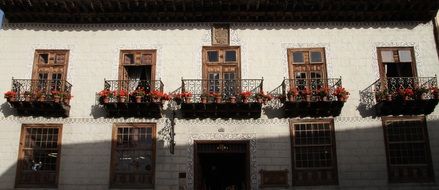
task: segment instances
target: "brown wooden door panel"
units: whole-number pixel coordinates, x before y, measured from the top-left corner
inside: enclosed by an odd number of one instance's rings
[[[62,81],[66,81],[68,61],[69,50],[36,50],[35,55],[32,76],[31,91],[33,92],[50,93],[51,90],[63,91],[65,87],[64,83]]]

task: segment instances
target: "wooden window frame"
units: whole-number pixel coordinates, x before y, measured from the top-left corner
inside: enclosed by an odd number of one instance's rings
[[[65,80],[67,79],[67,75],[69,59],[69,55],[70,51],[69,50],[61,49],[57,50],[53,49],[44,50],[46,49],[36,49],[34,55],[34,59],[32,73],[32,79],[36,80],[39,79],[38,76],[38,69],[40,68],[47,67],[51,67],[55,66],[57,67],[65,65],[64,66],[64,70],[62,74],[62,79],[60,80]],[[65,54],[65,63],[63,64],[56,64],[56,54]],[[49,54],[48,57],[48,64],[40,64],[39,59],[39,55],[41,55],[42,54]],[[50,54],[55,54],[54,63],[52,64],[50,64]]]
[[[62,134],[62,124],[23,124],[21,128],[20,140],[18,153],[17,164],[15,182],[15,188],[56,188],[58,187],[59,179],[60,162],[61,158]],[[25,130],[29,128],[54,128],[58,129],[57,145],[57,149],[58,153],[57,152],[56,169],[55,168],[56,175],[55,184],[20,184],[19,181],[20,176],[21,178],[23,164],[24,154],[24,150],[23,150],[26,143],[25,140],[27,132]]]
[[[338,169],[337,162],[336,141],[335,136],[334,119],[294,119],[289,121],[291,143],[292,175],[291,177],[293,186],[303,186],[334,185],[338,185]],[[310,182],[304,181],[302,182],[294,180],[295,175],[296,171],[314,171],[320,168],[310,167],[307,169],[302,169],[304,168],[298,169],[296,168],[295,143],[295,124],[329,124],[330,130],[331,145],[311,145],[314,146],[330,146],[333,153],[331,158],[332,160],[332,165],[330,169],[335,176],[333,181],[320,181],[322,182],[316,181]]]
[[[413,77],[417,77],[417,72],[415,52],[414,47],[377,47],[377,56],[379,68],[380,75],[380,79],[383,81],[386,77],[386,73],[384,67],[384,63],[386,63],[382,61],[382,57],[381,52],[384,51],[393,51],[391,52],[402,50],[409,50],[411,53],[412,60],[411,65],[413,76]],[[395,53],[393,53],[394,55],[394,61],[396,61],[392,63],[408,63],[406,62],[400,62],[398,56],[398,59],[395,59]]]
[[[156,165],[155,167],[156,161],[156,143],[157,139],[156,134],[156,127],[157,129],[156,123],[114,123],[112,129],[112,135],[111,152],[110,179],[110,188],[125,189],[129,189],[136,188],[134,189],[147,188],[154,188],[155,186],[155,171]],[[152,148],[151,147],[152,155],[151,153],[152,159],[151,167],[152,175],[152,184],[150,185],[131,185],[133,186],[126,185],[116,184],[112,181],[113,177],[115,174],[115,170],[117,162],[114,158],[116,157],[117,132],[118,128],[120,128],[121,127],[127,127],[132,128],[136,127],[141,128],[151,128]]]
[[[385,148],[386,154],[386,158],[388,177],[388,182],[391,183],[402,183],[423,182],[433,182],[435,181],[435,177],[432,162],[431,150],[429,142],[428,130],[425,116],[386,116],[381,118],[384,138]],[[414,121],[412,120],[419,121],[420,121],[421,125],[423,129],[422,131],[424,139],[424,143],[426,147],[426,154],[427,162],[424,164],[428,165],[427,168],[431,169],[431,174],[432,174],[429,179],[415,179],[411,180],[403,179],[391,179],[390,175],[392,167],[390,161],[391,160],[389,150],[389,141],[387,132],[386,127],[386,122],[393,121]],[[405,167],[409,167],[412,165],[417,165],[415,164],[406,164],[407,166]]]
[[[311,79],[311,72],[308,67],[312,67],[321,64],[322,70],[317,71],[322,74],[321,78],[322,80],[327,79],[328,75],[327,70],[327,62],[325,48],[323,47],[316,47],[314,48],[289,48],[287,49],[288,65],[289,79],[295,79],[296,73],[300,72],[302,73],[306,73],[306,79]],[[294,62],[293,53],[295,53],[296,52],[301,52],[304,54],[308,51],[308,60],[307,62],[306,57],[307,56],[303,55],[304,62],[297,62],[299,63]],[[311,62],[311,52],[320,52],[322,57],[322,61],[320,62]],[[300,66],[306,67],[308,68],[306,71],[299,71],[294,69],[295,66],[299,67]]]
[[[119,69],[119,74],[118,76],[119,80],[126,80],[124,75],[126,71],[124,66],[146,66],[150,65],[151,67],[151,80],[155,80],[156,74],[157,51],[158,50],[152,49],[139,49],[135,50],[131,49],[132,50],[120,50]],[[142,55],[144,54],[152,54],[152,57],[151,64],[142,64]],[[134,54],[134,64],[125,64],[124,55],[127,54]],[[140,55],[139,61],[136,61],[136,55]]]

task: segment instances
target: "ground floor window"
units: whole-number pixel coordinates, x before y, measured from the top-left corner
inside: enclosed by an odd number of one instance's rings
[[[151,123],[138,123],[134,124],[115,124],[113,128],[112,153],[111,164],[111,187],[153,187],[154,181],[155,146],[156,138],[155,136],[156,132],[156,125]]]
[[[59,170],[61,145],[61,133],[62,125],[58,124],[24,124],[22,127],[19,149],[16,178],[16,187],[57,187]]]
[[[331,119],[320,119],[318,120],[291,120],[290,124],[292,151],[292,173],[293,185],[329,185],[338,184],[337,164],[336,155],[336,149],[333,120]]]
[[[421,116],[419,117],[416,116],[412,117],[382,117],[383,124],[388,168],[388,176],[389,182],[424,182],[433,181],[434,177],[431,157],[428,134],[427,130],[425,117]]]

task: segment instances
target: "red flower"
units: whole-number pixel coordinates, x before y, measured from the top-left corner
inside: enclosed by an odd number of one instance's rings
[[[16,96],[17,93],[14,91],[9,91],[5,93],[4,92],[4,97],[7,98],[17,97]]]
[[[240,95],[242,98],[246,98],[250,97],[252,93],[248,91],[243,91],[245,92],[241,92]]]

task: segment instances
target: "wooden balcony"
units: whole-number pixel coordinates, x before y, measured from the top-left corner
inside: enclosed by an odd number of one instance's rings
[[[403,77],[379,79],[365,89],[360,92],[361,102],[360,104],[367,109],[374,110],[377,116],[395,115],[427,115],[433,112],[438,102],[438,97],[437,78],[436,77]]]
[[[222,80],[185,79],[182,79],[181,94],[191,94],[189,98],[181,97],[187,100],[182,100],[181,107],[182,114],[184,118],[259,118],[261,114],[262,103],[257,101],[253,95],[262,92],[263,79]],[[243,93],[253,94],[247,98],[243,98],[240,94]],[[206,96],[206,100],[202,100],[202,96]]]
[[[284,117],[320,117],[337,116],[340,114],[346,100],[342,100],[334,94],[338,88],[342,88],[341,78],[329,78],[327,79],[285,79],[280,86],[272,91],[271,94],[275,95],[283,104],[282,108],[284,111]]]
[[[12,79],[12,87],[11,91],[15,96],[7,98],[7,100],[11,106],[16,109],[19,116],[33,116],[56,117],[69,117],[70,108],[69,101],[70,103],[71,94],[70,94],[72,86],[69,82],[62,80],[42,80],[20,79]]]
[[[154,98],[153,95],[155,93],[163,95],[163,90],[164,86],[161,80],[104,80],[104,90],[108,92],[108,96],[104,97],[98,93],[97,98],[100,104],[105,108],[108,117],[128,117],[151,118],[161,118],[161,112],[164,98],[160,97]],[[126,96],[121,97],[119,93],[124,93]]]

